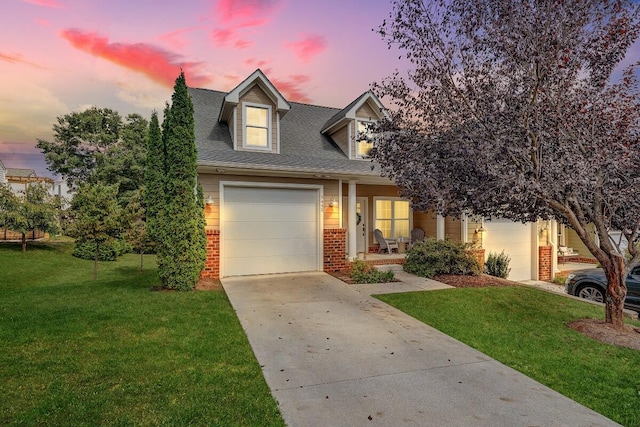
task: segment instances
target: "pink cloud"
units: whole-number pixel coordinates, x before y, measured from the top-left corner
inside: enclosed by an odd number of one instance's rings
[[[315,56],[321,53],[326,49],[327,45],[326,39],[320,35],[309,34],[294,42],[285,44],[286,47],[292,50],[297,57],[303,62],[307,63]]]
[[[21,54],[9,54],[0,52],[0,61],[8,62],[14,64],[23,64],[42,69],[47,69],[42,66],[24,59]]]
[[[215,29],[211,31],[211,36],[215,44],[220,47],[226,45],[232,37],[234,32],[229,29]]]
[[[293,75],[286,79],[270,79],[276,87],[283,95],[286,99],[293,102],[310,103],[311,100],[306,93],[302,90],[301,86],[310,81],[310,77],[306,75]]]
[[[257,19],[264,19],[264,15],[270,12],[277,3],[277,0],[219,0],[216,9],[216,14],[221,18],[222,22],[236,21],[253,21]]]
[[[52,8],[63,8],[64,6],[59,3],[55,0],[22,0],[23,2],[39,6],[47,7]]]
[[[220,27],[212,30],[211,37],[214,43],[218,47],[223,47],[232,44],[235,48],[240,49],[246,48],[252,44],[251,42],[241,38],[241,34],[243,29],[263,26],[269,23],[269,15],[274,11],[279,0],[221,0],[217,2],[214,12],[215,18]]]
[[[255,58],[249,58],[244,61],[246,65],[258,68],[264,69],[268,63],[267,61],[263,60],[259,60]]]
[[[155,81],[168,86],[172,86],[181,69],[184,70],[188,85],[199,86],[204,85],[210,82],[212,78],[198,73],[201,63],[179,61],[180,56],[149,44],[139,43],[132,44],[124,43],[110,43],[108,38],[100,36],[95,33],[86,32],[76,29],[66,29],[61,32],[61,37],[68,41],[73,47],[97,57],[102,58],[145,75]]]
[[[234,47],[239,50],[244,49],[249,47],[254,44],[253,43],[247,40],[245,40],[239,39],[241,40],[236,40],[234,43]]]
[[[190,27],[176,30],[159,36],[158,39],[162,41],[168,45],[172,48],[177,49],[183,49],[189,43],[182,37],[188,33],[194,31],[201,27]]]

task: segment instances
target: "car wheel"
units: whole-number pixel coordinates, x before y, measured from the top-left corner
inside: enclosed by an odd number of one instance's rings
[[[578,297],[597,302],[604,303],[604,295],[603,291],[599,288],[592,285],[586,285],[581,287],[577,294]]]

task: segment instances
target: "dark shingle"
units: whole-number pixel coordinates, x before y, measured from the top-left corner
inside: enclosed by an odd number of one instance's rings
[[[226,93],[212,90],[190,88],[194,111],[196,145],[198,150],[198,163],[204,165],[210,164],[247,167],[290,169],[305,171],[324,171],[334,173],[345,173],[367,175],[379,175],[378,168],[372,169],[373,163],[366,160],[350,160],[329,137],[321,133],[321,129],[341,110],[333,108],[290,102],[291,108],[285,117],[281,118],[280,125],[281,137],[280,154],[243,151],[235,151],[227,124],[218,122],[219,113]]]

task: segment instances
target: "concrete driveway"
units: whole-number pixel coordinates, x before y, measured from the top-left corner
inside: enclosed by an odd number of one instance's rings
[[[351,286],[323,272],[228,278],[221,281],[244,328],[277,403],[288,426],[607,426],[617,424],[448,336],[371,297],[366,286]],[[393,286],[395,291],[437,288],[443,285],[421,278],[419,283]]]

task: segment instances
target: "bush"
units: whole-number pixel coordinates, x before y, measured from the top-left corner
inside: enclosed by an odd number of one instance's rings
[[[117,257],[126,253],[131,252],[131,245],[123,240],[116,240],[102,244],[99,247],[98,261],[115,261]],[[95,260],[95,252],[96,246],[95,242],[85,241],[76,241],[72,255],[78,258],[89,260]]]
[[[386,283],[394,280],[394,274],[392,270],[384,271],[376,269],[372,266],[361,260],[354,261],[350,272],[350,276],[354,282],[359,284],[364,283]]]
[[[500,254],[490,252],[486,262],[485,263],[485,273],[492,276],[506,279],[508,276],[511,270],[509,267],[510,257],[502,251]]]
[[[439,274],[468,275],[479,275],[481,272],[481,268],[476,259],[471,254],[467,252],[468,245],[458,242],[447,240],[437,240],[433,238],[429,238],[421,242],[414,244],[408,252],[405,259],[404,270],[409,273],[424,277],[431,278]]]

